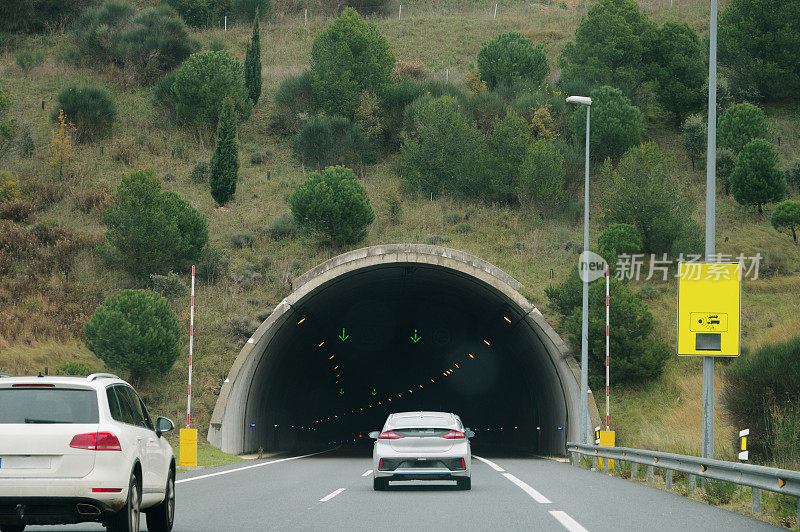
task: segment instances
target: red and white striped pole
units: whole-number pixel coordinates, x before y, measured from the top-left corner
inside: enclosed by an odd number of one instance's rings
[[[610,430],[610,403],[609,370],[609,349],[610,315],[610,299],[609,295],[610,273],[609,265],[607,263],[606,272],[606,350],[606,430]]]
[[[193,345],[193,330],[195,283],[195,266],[192,264],[191,290],[190,311],[190,325],[189,348],[189,362],[188,383],[187,406],[186,428],[190,427],[191,395],[192,373]]]

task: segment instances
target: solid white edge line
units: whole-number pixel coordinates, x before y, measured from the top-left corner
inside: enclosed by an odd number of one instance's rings
[[[340,488],[319,500],[319,502],[325,502],[333,498],[344,491],[345,491],[346,488]]]
[[[565,528],[571,532],[589,532],[585,528],[572,518],[564,511],[549,511],[549,513],[561,523]]]
[[[472,455],[472,456],[480,461],[484,462],[496,471],[500,472],[504,472],[505,470],[495,463],[487,459],[480,457],[476,455]]]
[[[371,474],[372,474],[373,471],[371,470],[367,470],[360,476],[365,477],[366,477]]]
[[[503,473],[504,476],[519,487],[535,500],[536,502],[544,504],[549,504],[552,502],[536,490],[523,481],[519,479],[512,474],[508,473]]]
[[[209,474],[196,476],[174,481],[177,484],[212,477],[231,473],[268,465],[276,463],[299,459],[321,454],[330,451],[328,450],[324,451],[298,456],[284,458],[241,467],[240,468],[230,469]]]

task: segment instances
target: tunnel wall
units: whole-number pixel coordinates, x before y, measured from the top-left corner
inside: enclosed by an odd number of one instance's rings
[[[541,435],[540,448],[551,454],[563,454],[565,441],[579,438],[579,369],[568,347],[542,316],[539,310],[517,291],[523,286],[512,277],[489,263],[460,251],[437,246],[414,244],[394,244],[368,247],[348,252],[328,260],[294,280],[292,293],[277,305],[272,313],[258,328],[239,353],[221,389],[209,426],[207,439],[214,446],[226,452],[236,454],[253,451],[265,444],[248,436],[246,424],[252,422],[260,426],[267,421],[259,418],[260,412],[246,405],[255,388],[266,386],[263,382],[256,382],[258,376],[280,362],[269,348],[281,328],[287,321],[299,317],[295,310],[300,307],[304,299],[324,288],[326,284],[360,270],[395,264],[426,264],[472,276],[501,294],[525,316],[519,326],[529,328],[530,342],[538,342],[550,358],[549,378],[558,380],[558,386],[552,387],[561,393],[561,397],[550,397],[551,402],[566,411],[552,414],[566,420],[563,431],[548,430]],[[593,424],[600,421],[594,402],[590,400],[589,405]],[[555,425],[555,419],[547,419],[548,426]]]

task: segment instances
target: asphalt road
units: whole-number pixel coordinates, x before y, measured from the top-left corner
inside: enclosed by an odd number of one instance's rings
[[[473,459],[472,491],[458,491],[453,482],[418,482],[392,483],[388,491],[376,492],[372,490],[371,459],[364,451],[336,450],[302,458],[272,459],[178,474],[175,531],[256,530],[359,530],[363,529],[424,530],[538,530],[555,531],[686,530],[777,530],[769,524],[646,486],[545,459],[513,457],[490,457],[489,462]],[[25,530],[103,530],[97,523],[66,527],[30,527]]]

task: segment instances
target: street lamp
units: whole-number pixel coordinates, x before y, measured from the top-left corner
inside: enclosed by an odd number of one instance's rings
[[[588,277],[583,275],[582,314],[581,353],[581,388],[580,411],[580,442],[584,444],[588,442],[587,434],[588,422],[588,281]],[[586,106],[587,111],[586,122],[586,149],[584,199],[584,259],[588,257],[589,224],[589,166],[590,112],[592,101],[590,97],[578,96],[568,96],[565,101]]]

